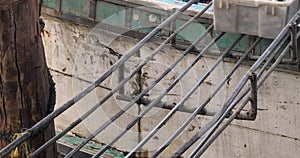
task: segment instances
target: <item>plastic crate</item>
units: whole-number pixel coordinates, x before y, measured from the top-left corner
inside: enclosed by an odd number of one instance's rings
[[[279,1],[271,0],[213,0],[214,12],[214,19],[215,29],[217,30],[234,33],[240,33],[252,35],[256,35],[262,37],[274,39],[291,18],[295,15],[299,8],[300,3],[299,0],[283,0]]]

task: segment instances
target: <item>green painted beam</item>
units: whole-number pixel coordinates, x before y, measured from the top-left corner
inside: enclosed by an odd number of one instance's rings
[[[125,7],[123,6],[110,3],[101,1],[97,1],[96,8],[96,21],[99,22],[104,22],[108,24],[121,27],[125,27]]]
[[[133,8],[132,15],[131,25],[131,29],[136,30],[138,30],[143,33],[148,33],[154,28],[160,24],[164,19],[164,16],[162,15],[150,12],[144,11],[138,8]],[[161,35],[161,32],[160,32],[156,35]]]
[[[193,22],[183,30],[180,32],[178,34],[176,38],[178,40],[183,40],[191,42],[196,40],[206,29],[208,26],[208,24],[205,24],[197,22]],[[178,28],[188,21],[188,20],[187,20],[180,19],[176,20],[176,28]],[[203,40],[199,43],[202,45],[206,45],[208,43],[209,39],[208,38]]]
[[[85,18],[89,18],[90,8],[90,1],[88,0],[62,0],[61,3],[61,8],[62,12],[75,15],[81,17]]]
[[[67,14],[75,16],[80,17],[87,20],[91,20],[95,22],[103,22],[110,25],[122,28],[128,28],[143,33],[149,33],[152,29],[158,25],[167,18],[171,11],[164,11],[159,14],[146,7],[140,7],[136,8],[126,4],[120,2],[120,4],[116,1],[112,2],[108,1],[96,1],[96,5],[94,0],[61,0],[61,7],[62,14]],[[184,30],[177,35],[176,40],[187,41],[194,41],[205,29],[210,24],[202,22],[195,21]],[[227,33],[224,37],[217,42],[215,48],[226,49],[236,38],[238,34]],[[254,40],[252,36],[245,36],[237,45],[234,49],[234,51],[243,52],[249,47]],[[259,56],[273,40],[263,39],[252,54],[253,55]],[[59,8],[58,5],[59,0],[43,0],[45,6],[52,9]],[[178,28],[182,25],[188,20],[183,17],[176,20],[175,27]],[[170,28],[168,27],[158,33],[157,35],[165,37],[170,34]],[[173,0],[155,0],[160,2],[169,3],[176,6],[177,2]],[[200,45],[205,46],[210,39],[208,38],[200,42]],[[215,36],[220,32],[214,31],[210,36]],[[192,5],[195,7],[204,7],[201,5]],[[212,12],[211,8],[208,12]],[[58,14],[53,16],[60,16]]]

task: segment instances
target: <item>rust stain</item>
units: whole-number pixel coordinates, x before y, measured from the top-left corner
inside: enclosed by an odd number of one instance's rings
[[[42,36],[45,37],[50,37],[51,34],[48,30],[44,29],[41,33]]]

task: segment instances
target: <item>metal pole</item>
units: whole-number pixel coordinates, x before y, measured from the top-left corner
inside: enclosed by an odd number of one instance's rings
[[[258,68],[273,51],[288,32],[288,26],[285,26],[276,38],[260,57],[251,67],[248,71],[243,77],[237,86],[234,90],[232,94],[226,101],[224,105],[222,111],[221,109],[217,115],[204,127],[200,129],[200,131],[178,149],[174,154],[174,156],[180,155],[186,151],[191,146],[206,132],[213,126],[217,123],[219,119],[234,100],[242,89],[246,83],[248,79],[248,74],[255,72]],[[297,19],[298,19],[300,11],[292,18],[291,22]]]
[[[175,107],[174,103],[169,103],[161,101],[154,105],[154,107],[156,107],[161,108],[169,110],[171,110]],[[186,113],[192,113],[197,109],[195,108],[191,108],[184,105],[181,105],[183,106],[179,108],[178,111]],[[213,116],[216,112],[217,111],[213,111],[204,109],[197,113],[199,115],[204,115]],[[133,99],[132,97],[124,95],[120,95],[116,97],[117,99],[129,102]],[[146,98],[141,98],[139,102],[145,106],[148,106],[150,103],[154,101]]]
[[[257,77],[255,73],[253,73],[249,75],[249,78],[251,82],[251,89],[250,98],[249,98],[251,103],[251,107],[248,113],[246,114],[248,114],[250,118],[256,119],[257,113]]]
[[[141,48],[143,47],[145,43],[151,39],[154,36],[162,29],[166,27],[169,23],[175,19],[183,12],[191,6],[196,0],[192,0],[181,8],[176,12],[155,28],[147,35],[132,48],[128,51],[127,51],[123,57],[114,64],[107,70],[95,81],[89,86],[78,94],[73,98],[69,100],[59,108],[51,113],[36,124],[25,133],[19,138],[15,140],[0,151],[0,157],[2,157],[6,155],[24,141],[29,138],[32,134],[37,132],[47,126],[52,120],[65,111],[78,101],[80,100],[90,92],[95,89],[95,87],[101,83],[109,76],[119,67],[135,53]]]
[[[273,71],[275,68],[280,62],[283,58],[284,56],[288,51],[289,46],[287,46],[283,52],[272,66],[267,72],[267,73],[262,79],[258,85],[258,89],[262,84],[268,77]],[[211,136],[215,129],[213,129],[218,127],[213,127],[209,132],[202,140],[199,144],[198,146],[191,155],[195,154],[195,152],[199,151],[199,150],[204,144],[210,136]],[[232,108],[230,110],[240,102],[244,96],[248,95],[247,94],[250,90],[250,88],[248,88],[239,98],[239,99],[232,103],[231,106]],[[258,78],[260,78],[262,74],[266,68],[266,66],[264,66],[265,68],[260,70]],[[243,108],[251,98],[249,97],[248,99],[244,101],[241,107]],[[276,49],[277,51],[278,52],[280,48],[280,47]],[[273,59],[269,58],[269,62],[270,61]],[[268,62],[264,64],[267,65],[268,65]],[[241,110],[240,111],[235,115],[239,114]],[[284,41],[281,42],[284,43]],[[224,117],[224,116],[225,115],[221,116]],[[226,110],[228,111],[228,109]],[[223,119],[224,121],[224,118]]]
[[[102,100],[95,105],[87,112],[65,129],[42,146],[30,155],[35,158],[40,152],[44,150],[50,145],[63,136],[72,129],[76,126],[91,114],[97,109],[107,100],[116,92],[122,88],[126,82],[130,80],[137,72],[141,70],[143,66],[147,64],[149,61],[153,59],[155,55],[157,55],[168,42],[179,32],[186,28],[189,24],[193,22],[193,19],[195,19],[200,16],[206,11],[204,9],[203,11],[199,13],[179,28],[168,38],[152,53],[152,55],[145,60],[127,77],[119,83],[119,85],[108,93]],[[213,29],[213,25],[212,25],[200,36],[201,40],[206,35]],[[121,68],[124,63],[122,63],[120,68]],[[207,10],[209,7],[204,8]]]
[[[140,149],[143,145],[147,143],[152,136],[159,131],[159,130],[175,113],[178,109],[178,108],[182,106],[186,101],[198,88],[212,72],[222,61],[223,59],[234,47],[243,37],[245,35],[240,35],[230,46],[218,59],[216,62],[195,85],[182,99],[179,103],[177,103],[175,107],[168,113],[166,117],[163,118],[163,119],[140,143],[132,150],[130,152],[126,157],[128,157],[132,156],[133,153]]]
[[[258,79],[262,76],[264,72],[267,68],[275,56],[277,52],[281,49],[281,45],[284,44],[287,39],[288,39],[289,35],[287,33],[286,35],[280,42],[276,47],[277,48],[273,51],[272,52],[268,58],[268,59],[264,64],[260,70],[257,75],[257,79]],[[251,113],[251,111],[247,110],[249,111],[244,112],[240,112],[235,119],[240,119],[255,120],[255,117],[251,117],[248,113]],[[240,100],[247,95],[250,90],[250,87],[248,87],[247,90],[245,90],[243,94],[239,96],[239,99],[237,100]]]
[[[141,114],[137,116],[137,118],[130,123],[118,136],[109,143],[103,147],[100,151],[96,153],[93,157],[97,157],[104,153],[105,149],[106,150],[119,139],[140,119],[156,104],[175,86],[179,81],[194,65],[199,60],[200,60],[203,54],[208,51],[208,50],[213,44],[213,43],[224,35],[224,33],[221,34],[214,38],[214,40],[208,45],[206,47],[194,60],[191,65],[184,70],[171,84],[163,93],[159,96],[149,105],[147,107]],[[190,46],[186,51],[186,52],[190,52],[194,47],[195,44],[199,42],[198,39],[197,42]],[[170,68],[176,66],[174,65],[168,69],[168,71],[172,71],[171,70]],[[167,73],[162,74],[165,76],[166,74]]]
[[[291,36],[291,47],[292,49],[291,54],[291,58],[292,62],[296,62],[297,60],[297,51],[298,47],[297,36],[297,25],[295,21],[294,23],[290,23],[289,25],[291,33],[290,32]]]
[[[115,115],[108,121],[105,123],[100,127],[92,134],[88,137],[80,144],[66,156],[70,156],[72,155],[86,143],[91,139],[94,137],[108,126],[115,120],[118,118],[126,111],[132,106],[142,97],[148,92],[163,78],[171,71],[171,68],[173,68],[190,52],[194,47],[194,45],[204,38],[208,33],[208,31],[212,29],[213,27],[213,25],[211,25],[209,30],[205,31],[185,52],[172,64],[172,66],[164,72],[153,82],[144,90],[128,104],[126,105],[127,106]],[[104,148],[103,149],[104,151]]]
[[[198,112],[212,99],[226,82],[233,74],[237,69],[243,60],[247,58],[248,54],[254,49],[261,40],[261,38],[258,38],[249,48],[244,54],[238,61],[234,66],[231,71],[227,74],[214,91],[205,101],[194,110],[192,114],[178,129],[158,150],[150,157],[156,157],[175,139],[186,127],[195,117]]]
[[[197,151],[199,153],[195,156],[196,158],[201,156],[206,150],[217,138],[234,119],[247,104],[248,100],[246,100],[238,110],[234,112],[224,125],[221,127],[209,141],[205,146],[204,146],[203,146],[208,139],[213,134],[208,134],[203,140],[203,142],[200,142],[193,152],[189,157],[193,157],[193,154],[194,156]],[[275,62],[267,72],[265,76],[264,75],[257,87],[259,88],[265,81],[270,75],[278,65],[285,55],[289,50],[289,46],[287,46]],[[208,133],[211,133],[218,127],[213,127],[211,131]],[[234,104],[231,106],[235,106]],[[203,149],[202,146],[204,147]]]

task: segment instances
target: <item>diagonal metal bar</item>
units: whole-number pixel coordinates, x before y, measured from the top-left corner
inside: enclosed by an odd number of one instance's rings
[[[261,78],[261,75],[262,77],[264,71],[268,68],[267,67],[272,60],[272,59],[280,49],[281,48],[280,46],[287,40],[288,36],[288,33],[287,36],[283,38],[283,39],[276,49],[275,50],[270,56],[269,58],[264,65],[260,70],[257,76],[257,79]],[[269,70],[267,72],[265,76],[260,80],[263,80],[259,82],[258,87],[259,88],[262,84],[268,77],[273,71],[275,69],[274,65],[276,65],[277,66],[283,58],[285,54],[286,54],[288,50],[285,50],[288,48],[286,48]],[[235,106],[247,95],[250,90],[250,87],[248,87],[248,89],[243,92],[242,95],[240,95],[238,99],[233,102],[231,106]],[[210,135],[207,134],[202,140],[199,144],[198,146],[200,146],[204,144],[207,139],[208,139]],[[242,104],[242,108],[250,101],[250,97],[247,98]],[[191,156],[195,156],[192,154],[197,154],[194,152],[196,152],[200,149],[196,149],[199,147],[196,147],[196,148],[191,155]],[[241,109],[237,114],[235,111],[236,115],[239,115],[241,111]],[[212,131],[210,129],[209,133],[214,131]],[[235,117],[236,119],[236,116]]]
[[[273,60],[273,59],[278,51],[281,49],[281,45],[283,45],[288,38],[289,36],[287,33],[286,35],[280,42],[276,47],[274,51],[272,51],[272,52],[265,63],[264,64],[260,70],[257,75],[257,79],[258,79],[263,75],[264,71],[265,70],[266,70],[269,65]],[[254,118],[253,116],[252,118],[247,115],[247,112],[250,112],[248,111],[245,113],[239,113],[238,117],[235,118],[241,119],[248,118],[253,120]],[[239,100],[238,102],[244,98],[242,97],[245,97],[250,91],[250,87],[246,87],[248,88],[240,95],[238,100]],[[237,104],[236,102],[235,104]]]
[[[218,121],[227,110],[228,108],[240,92],[247,82],[248,78],[248,74],[252,74],[251,73],[256,71],[259,67],[266,59],[276,48],[280,42],[288,32],[288,26],[287,26],[282,29],[282,30],[277,37],[272,43],[266,50],[259,58],[250,68],[246,74],[243,77],[234,90],[232,94],[226,101],[222,109],[215,116],[205,127],[201,128],[199,132],[195,135],[188,141],[179,148],[174,154],[174,156],[182,155],[185,151],[193,145],[198,139],[202,137],[204,133],[205,133],[218,122]],[[292,18],[291,22],[292,22],[299,18],[299,15],[300,11]]]
[[[201,141],[199,144],[193,151],[190,155],[189,157],[191,157],[195,156],[196,152],[200,150],[198,149],[202,147],[199,146],[204,145],[201,143],[205,143],[205,142],[209,137],[211,135],[208,134],[214,134],[212,133],[214,132],[213,129],[209,128],[211,129],[208,129],[208,133],[210,133],[205,135],[205,136]],[[235,101],[230,105],[234,105],[234,106],[238,104],[248,93],[248,91],[247,91],[243,94],[245,95],[241,95],[244,97],[240,97]],[[243,105],[245,105],[250,101],[250,97],[248,97],[243,103]],[[232,110],[231,108],[230,111]]]
[[[222,61],[223,59],[234,47],[243,37],[245,35],[240,35],[230,46],[230,47],[226,49],[226,50],[218,59],[215,63],[202,77],[195,85],[182,99],[179,103],[177,103],[175,107],[168,113],[166,117],[164,117],[162,121],[143,139],[134,149],[130,151],[130,153],[125,157],[129,157],[133,155],[134,153],[135,152],[141,149],[143,145],[147,143],[155,133],[157,133],[173,115],[190,97],[198,88],[206,79],[212,72]]]
[[[217,132],[209,142],[204,147],[204,148],[199,151],[198,149],[198,154],[202,155],[205,151],[213,142],[225,129],[227,127],[246,105],[247,103],[248,102],[244,101],[241,107],[233,114],[232,115],[228,120]],[[283,59],[286,53],[288,53],[289,49],[289,45],[293,44],[291,42],[283,51],[272,66],[270,68],[262,78],[258,84],[258,88],[260,88],[262,85],[268,78],[274,70],[280,63]],[[238,102],[240,101],[236,101],[234,104],[234,107]],[[200,143],[199,146],[201,145]],[[299,38],[298,36],[297,38]]]
[[[41,152],[60,138],[75,127],[94,112],[97,109],[106,101],[116,92],[124,86],[126,82],[128,82],[137,72],[141,70],[143,66],[147,64],[150,61],[161,51],[163,47],[171,41],[178,33],[184,29],[190,24],[197,18],[201,16],[211,5],[211,3],[200,12],[183,25],[179,28],[161,44],[148,58],[141,63],[138,67],[119,83],[119,85],[109,92],[101,101],[96,104],[89,110],[79,118],[73,122],[72,123],[72,124],[59,133],[59,134],[52,138],[35,151],[29,156],[34,157],[36,157]],[[208,32],[212,30],[213,26],[210,26],[202,37],[203,38]]]
[[[131,107],[142,97],[147,93],[163,78],[171,71],[171,67],[175,67],[190,51],[194,48],[194,45],[204,38],[209,32],[213,27],[213,25],[211,25],[206,31],[202,33],[202,34],[182,55],[177,59],[169,69],[164,72],[157,78],[155,82],[154,82],[150,85],[144,90],[135,98],[128,104],[126,105],[127,106],[111,118],[110,119],[110,120],[105,123],[100,127],[93,133],[89,136],[80,144],[69,153],[69,154],[65,156],[68,157],[72,155],[78,151],[78,149],[82,148],[84,144],[85,144],[91,139],[94,137],[108,126],[115,120],[118,118],[126,111]]]
[[[89,86],[78,94],[73,98],[68,101],[59,108],[40,121],[32,127],[19,138],[15,140],[0,151],[0,157],[2,157],[6,155],[24,141],[33,135],[37,133],[43,128],[47,126],[52,120],[62,113],[68,109],[73,105],[80,100],[90,92],[95,89],[96,85],[99,85],[103,81],[109,76],[119,67],[135,53],[148,41],[154,36],[162,29],[169,25],[171,21],[172,21],[177,18],[180,14],[189,8],[196,0],[191,0],[185,5],[173,14],[158,26],[155,28],[132,48],[128,51],[126,53],[123,57],[114,64]]]
[[[203,139],[205,141],[200,142],[200,143],[195,149],[189,157],[194,157],[194,154],[196,158],[201,156],[207,149],[217,138],[225,129],[225,128],[229,126],[229,125],[240,112],[247,104],[247,102],[250,100],[248,99],[243,102],[243,103],[230,117],[224,124],[215,134],[207,143],[204,147],[204,145],[214,131],[215,130],[219,127],[217,126],[212,128],[208,135]],[[283,50],[283,51],[280,55],[275,62],[267,72],[262,78],[260,82],[258,84],[258,88],[262,85],[274,70],[279,64],[289,50],[289,46],[291,43]],[[235,106],[234,103],[233,106]],[[197,156],[196,154],[197,152]],[[223,116],[224,118],[224,115]]]
[[[238,68],[244,59],[246,59],[249,53],[258,45],[261,40],[261,38],[258,38],[249,48],[238,61],[231,70],[224,78],[219,84],[212,94],[202,103],[196,108],[192,114],[178,129],[161,147],[157,149],[157,151],[150,157],[156,157],[173,141],[187,126],[196,116],[199,111],[204,108],[204,107],[218,92],[223,86],[226,82],[233,74]]]
[[[200,129],[200,131],[186,143],[175,152],[174,155],[180,155],[188,149],[204,135],[204,137],[189,157],[200,157],[214,140],[222,133],[229,124],[241,114],[241,111],[250,100],[249,96],[236,111],[231,113],[233,108],[250,92],[250,86],[241,95],[241,93],[249,79],[249,75],[253,73],[265,62],[258,74],[258,78],[262,77],[258,85],[258,89],[262,85],[280,62],[288,51],[290,46],[297,40],[296,33],[293,33],[294,37],[291,43],[287,46],[264,76],[262,75],[267,69],[270,63],[280,48],[281,44],[289,37],[288,31],[284,28],[277,38],[273,42],[262,55],[254,64],[244,76],[235,89],[230,97],[228,97],[223,107],[206,126]],[[192,0],[186,5],[153,30],[144,38],[130,50],[126,52],[124,56],[114,64],[90,85],[85,89],[79,93],[73,98],[69,100],[59,108],[43,119],[27,131],[19,138],[14,141],[0,151],[0,158],[6,155],[12,150],[26,140],[39,133],[55,118],[68,109],[92,91],[116,70],[120,67],[148,41],[159,31],[171,23],[180,14],[191,6],[196,0]],[[42,151],[80,123],[98,108],[106,101],[133,77],[135,73],[141,70],[143,66],[147,64],[162,48],[168,42],[175,37],[178,32],[175,31],[170,37],[153,52],[150,57],[146,58],[129,76],[124,79],[98,103],[95,105],[58,135],[54,137],[42,146],[31,155],[33,157],[37,156]],[[182,60],[190,50],[194,48],[194,42],[184,53],[181,59],[175,60],[174,67],[170,67],[158,77],[159,78],[143,91],[128,104],[119,112],[108,121],[100,127],[79,145],[69,153],[66,157],[70,157],[85,145],[89,141],[111,124],[115,120],[117,119],[125,112],[136,103],[148,92]],[[127,131],[133,127],[142,117],[160,102],[179,81],[198,61],[210,46],[208,45],[197,57],[192,64],[178,77],[172,83],[170,87],[168,87],[164,93],[150,103],[146,109],[141,113],[116,137],[102,149],[96,153],[93,157],[97,157],[105,152],[108,148],[125,135]],[[149,140],[172,116],[185,102],[190,94],[187,94],[153,130],[126,156],[128,157],[133,156],[134,153],[143,147]],[[182,131],[185,127],[178,129],[163,145],[153,156],[154,158],[161,153]],[[202,15],[205,11],[203,10],[191,19],[178,30],[182,29],[198,17]],[[203,102],[194,112],[197,114],[204,108],[207,103]],[[224,120],[224,118],[230,116],[229,120],[220,128],[219,127]],[[201,79],[199,82],[209,76],[211,72],[207,72]],[[300,10],[291,21],[299,18]],[[221,38],[224,33],[223,33],[217,37]],[[214,27],[212,26],[207,30],[210,30]],[[207,6],[211,7],[211,3]],[[198,86],[202,85],[200,82]],[[192,92],[196,86],[191,90]],[[209,102],[212,97],[207,101]],[[219,40],[217,38],[213,40]],[[205,35],[209,32],[207,31]]]
[[[189,148],[198,140],[212,127],[213,127],[218,120],[226,110],[229,105],[233,102],[235,98],[238,94],[236,91],[232,92],[237,94],[236,95],[230,102],[227,100],[226,104],[224,104],[223,108],[218,112],[210,122],[200,129],[201,130],[197,133],[188,141],[177,150],[174,154],[177,156],[177,155],[181,155]],[[239,82],[244,84],[240,85],[239,83],[237,87],[241,90],[244,86],[248,80],[249,76],[247,75],[252,72],[248,71],[243,77],[244,81],[242,80],[244,82]],[[242,100],[245,95],[250,91],[250,86],[239,98],[239,100]],[[232,98],[232,95],[231,97],[228,98]],[[268,59],[271,60],[271,58]],[[273,52],[272,50],[271,52]]]
[[[204,53],[208,51],[208,50],[213,44],[214,43],[224,35],[224,33],[221,33],[221,34],[214,38],[204,49],[194,60],[191,65],[184,70],[170,85],[168,88],[149,105],[147,107],[144,111],[137,116],[137,118],[130,123],[129,124],[122,132],[109,143],[103,147],[100,151],[96,153],[93,157],[97,157],[104,153],[104,152],[127,132],[130,128],[134,126],[135,123],[139,120],[165,96],[179,81],[201,58]],[[196,43],[194,43],[188,48],[188,52],[191,51]],[[166,71],[171,71],[171,69],[170,68],[174,66],[172,66]],[[139,94],[139,98],[141,97]]]

